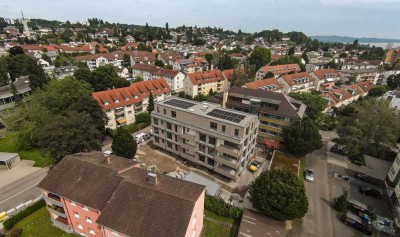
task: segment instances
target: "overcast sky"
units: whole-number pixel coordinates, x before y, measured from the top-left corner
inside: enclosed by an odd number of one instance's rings
[[[253,32],[265,29],[278,29],[284,32],[291,31],[302,31],[308,35],[338,35],[359,37],[400,38],[400,0],[202,0],[78,0],[61,1],[55,0],[0,0],[0,16],[10,18],[20,17],[22,9],[26,18],[36,18],[77,21],[83,22],[88,18],[100,18],[107,21],[143,25],[147,22],[149,25],[164,26],[167,21],[171,27],[183,25],[215,26],[236,31],[240,29],[244,32]]]

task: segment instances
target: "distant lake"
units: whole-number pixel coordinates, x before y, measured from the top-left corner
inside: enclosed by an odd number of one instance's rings
[[[387,47],[388,43],[359,43],[365,45],[370,44],[371,48],[373,46],[377,47],[381,47],[385,49]],[[400,43],[393,43],[392,46],[392,48],[396,48],[400,47]]]

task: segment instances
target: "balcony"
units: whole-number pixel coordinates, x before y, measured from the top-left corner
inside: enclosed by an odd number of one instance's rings
[[[224,166],[218,165],[219,166],[215,167],[214,171],[223,175],[231,179],[235,180],[236,178],[236,174],[235,170],[232,169]]]
[[[47,210],[51,213],[61,217],[66,218],[66,215],[64,209],[60,207],[53,205],[49,206],[47,206]]]
[[[63,207],[63,205],[61,201],[60,197],[57,196],[52,194],[50,194],[46,195],[48,196],[44,195],[44,199],[47,203],[51,205],[55,205],[61,207]]]
[[[234,147],[221,144],[222,145],[217,146],[216,150],[219,152],[225,153],[232,156],[236,157],[239,156],[240,150]]]
[[[230,158],[220,155],[216,157],[216,161],[230,167],[234,169],[236,169],[238,163],[239,162],[235,159]]]
[[[195,162],[196,162],[196,159],[194,154],[187,153],[187,152],[185,153],[181,152],[180,155],[181,157],[190,161]]]
[[[196,136],[191,134],[185,133],[181,134],[180,133],[180,137],[184,139],[190,140],[194,140]]]
[[[116,117],[124,115],[124,113],[125,113],[123,109],[121,110],[115,110],[115,115]]]
[[[63,230],[66,232],[71,233],[72,231],[68,223],[67,219],[61,217],[57,217],[56,219],[51,218],[52,221],[54,225]]]
[[[195,145],[190,143],[186,143],[188,142],[184,143],[181,143],[180,145],[181,147],[190,151],[193,151],[194,153],[195,149]]]

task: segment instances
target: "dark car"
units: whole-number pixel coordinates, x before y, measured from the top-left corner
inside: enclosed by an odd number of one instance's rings
[[[359,166],[363,166],[364,165],[362,161],[355,159],[350,159],[349,157],[350,162],[354,164]]]
[[[372,188],[368,186],[360,186],[358,189],[359,192],[365,195],[377,198],[377,199],[381,199],[382,197],[380,192],[379,191]]]
[[[371,184],[375,184],[375,181],[369,176],[365,174],[360,172],[357,172],[353,174],[354,178],[358,179]]]
[[[336,153],[342,155],[347,155],[348,153],[338,144],[334,144],[331,148],[330,150],[332,153]]]
[[[355,215],[351,213],[346,213],[341,217],[341,221],[345,224],[350,226],[368,235],[372,235],[373,231],[373,229],[370,221],[363,219],[362,219],[358,216]]]

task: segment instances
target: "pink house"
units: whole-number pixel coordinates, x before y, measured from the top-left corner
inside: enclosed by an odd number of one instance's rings
[[[196,237],[200,236],[203,224],[205,187],[178,179],[146,171],[138,168],[139,164],[130,160],[114,156],[105,157],[99,152],[73,154],[65,157],[43,180],[38,186],[41,188],[54,225],[68,232],[74,232],[84,236],[129,236],[154,237],[158,236],[173,237]]]

